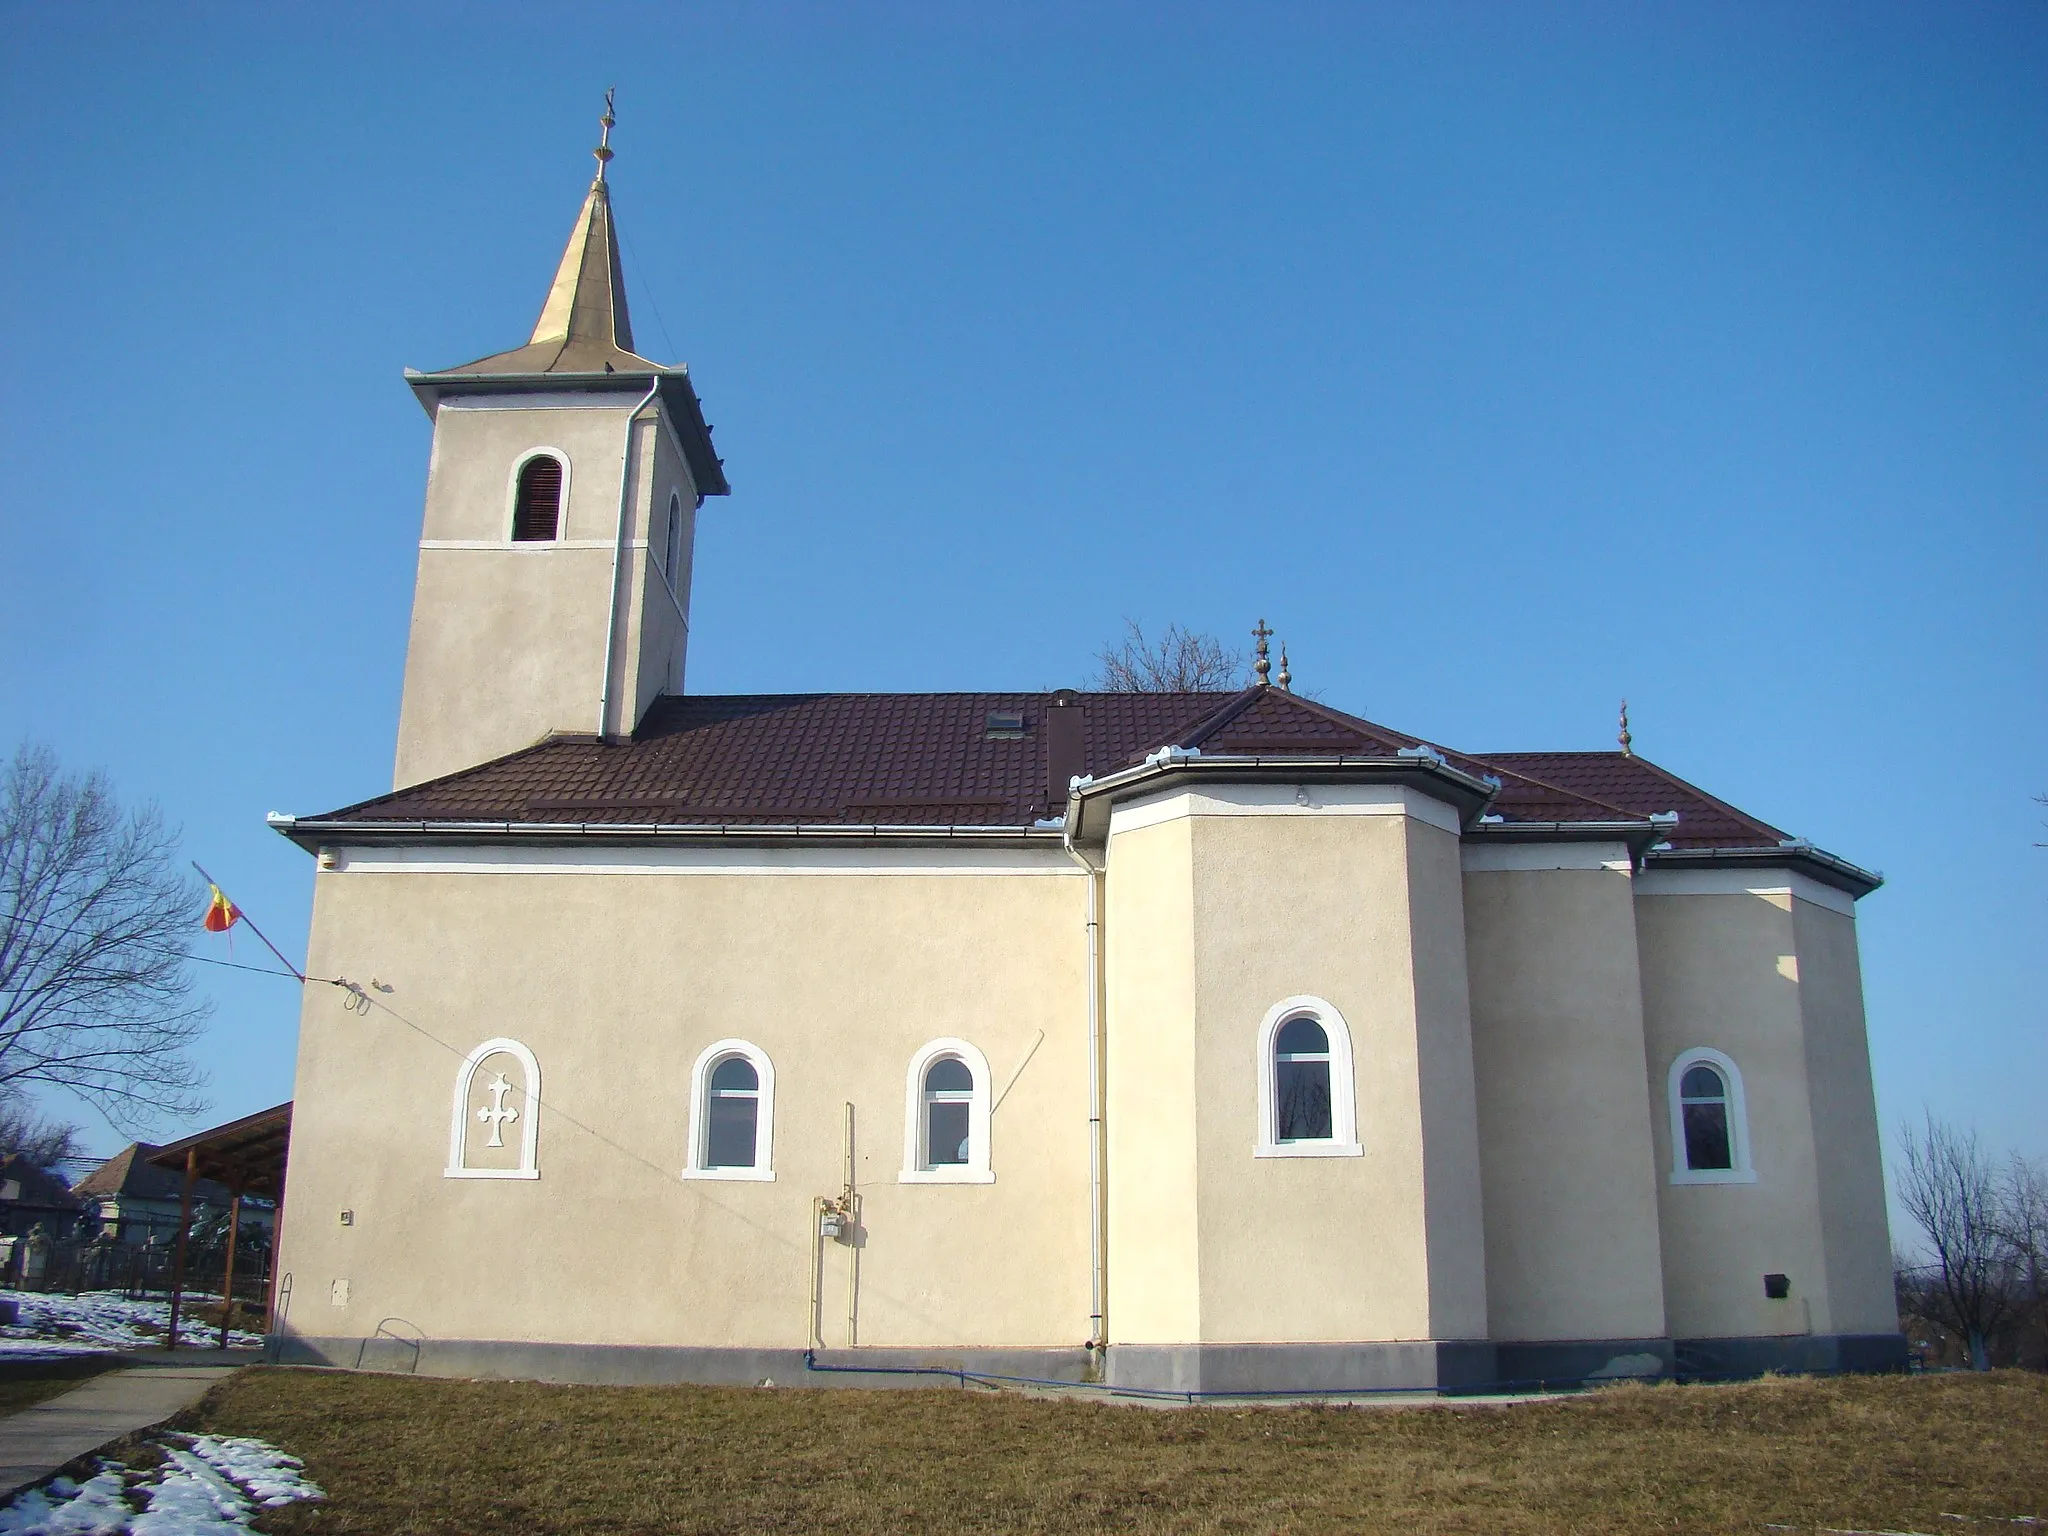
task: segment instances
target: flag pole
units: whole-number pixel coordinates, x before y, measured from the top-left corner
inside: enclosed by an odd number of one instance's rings
[[[307,979],[304,973],[277,948],[248,915],[238,905],[235,909],[241,920],[247,923],[251,930],[273,955],[303,984]],[[220,889],[218,882],[202,867],[192,860],[192,866],[216,890]]]

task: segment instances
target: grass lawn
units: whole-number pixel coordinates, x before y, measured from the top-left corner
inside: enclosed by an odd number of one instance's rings
[[[568,1387],[248,1369],[217,1388],[180,1426],[263,1438],[301,1456],[329,1499],[265,1514],[270,1532],[476,1533],[1082,1531],[1486,1532],[1839,1530],[1965,1532],[2048,1513],[2048,1378],[2012,1372],[1967,1376],[1771,1380],[1734,1386],[1621,1386],[1562,1401],[1466,1408],[1217,1407],[1158,1409],[956,1390],[903,1391]]]

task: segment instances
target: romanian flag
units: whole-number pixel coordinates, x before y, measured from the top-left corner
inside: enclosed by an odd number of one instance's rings
[[[225,932],[242,917],[241,912],[226,896],[217,885],[209,884],[211,899],[203,920],[205,930],[211,932]]]

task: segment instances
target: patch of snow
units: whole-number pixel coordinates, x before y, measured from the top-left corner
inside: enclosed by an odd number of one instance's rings
[[[303,1475],[303,1462],[256,1438],[191,1435],[191,1453],[243,1487],[261,1504],[274,1507],[298,1501],[323,1497],[323,1491]]]
[[[83,1485],[60,1477],[44,1488],[27,1490],[0,1511],[0,1536],[223,1536],[250,1531],[259,1509],[325,1497],[322,1490],[304,1476],[299,1460],[262,1441],[245,1438],[183,1434],[157,1437],[163,1461],[152,1469],[131,1469],[108,1463]]]
[[[131,1300],[118,1291],[85,1292],[76,1296],[39,1292],[0,1291],[0,1299],[12,1299],[19,1307],[18,1323],[0,1328],[0,1355],[93,1353],[114,1349],[161,1347],[169,1321],[168,1299]],[[188,1342],[218,1337],[218,1331],[192,1318],[191,1307],[207,1305],[213,1298],[196,1294],[187,1297],[180,1324],[181,1338]],[[242,1330],[230,1332],[230,1345],[252,1347],[263,1344],[262,1336]]]
[[[124,1498],[124,1476],[119,1470],[104,1470],[81,1485],[68,1478],[57,1478],[44,1488],[30,1488],[0,1511],[0,1533],[24,1536],[116,1536],[125,1529],[132,1512]]]

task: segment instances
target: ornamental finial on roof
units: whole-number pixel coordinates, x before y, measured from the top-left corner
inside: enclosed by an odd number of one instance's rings
[[[1255,651],[1254,668],[1257,686],[1264,686],[1268,684],[1271,667],[1268,642],[1273,632],[1267,625],[1264,619],[1260,618],[1252,632],[1255,639]]]
[[[1628,702],[1624,697],[1621,702],[1619,718],[1619,743],[1623,757],[1633,757],[1632,736],[1629,723]]]
[[[1277,677],[1278,684],[1285,691],[1291,691],[1291,675],[1286,645],[1283,640],[1281,647],[1280,658],[1280,667]]]
[[[598,165],[596,180],[603,183],[606,178],[606,165],[614,153],[609,146],[609,135],[615,125],[614,106],[615,87],[607,89],[605,110],[600,120],[602,128],[601,144],[592,151]]]

